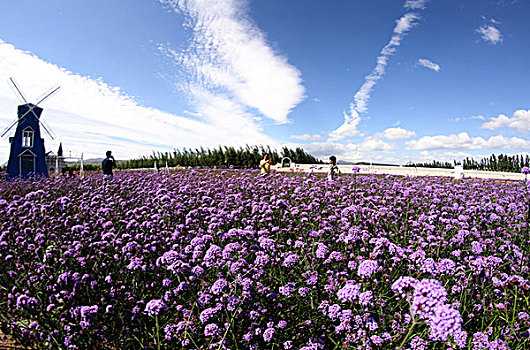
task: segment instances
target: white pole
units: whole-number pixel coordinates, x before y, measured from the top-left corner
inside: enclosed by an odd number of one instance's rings
[[[55,174],[56,175],[58,175],[59,171],[58,166],[59,168],[59,155],[57,155],[56,158]]]
[[[167,161],[166,159],[165,165],[167,173],[168,171],[169,173],[169,170]]]
[[[81,178],[84,178],[84,167],[83,154],[82,152],[81,157],[80,170],[80,174]]]
[[[154,170],[157,171],[157,163],[155,159],[154,164]]]

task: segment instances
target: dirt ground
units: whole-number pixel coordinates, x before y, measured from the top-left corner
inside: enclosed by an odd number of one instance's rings
[[[16,347],[14,341],[11,340],[9,336],[8,337],[5,341],[4,339],[4,335],[0,330],[0,350],[4,350],[8,349],[12,350],[17,349],[24,349],[23,347],[17,346]]]

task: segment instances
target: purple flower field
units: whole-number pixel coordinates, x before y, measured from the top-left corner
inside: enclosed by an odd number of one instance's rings
[[[379,177],[355,174],[342,177],[331,183],[319,176],[299,174],[260,176],[251,171],[188,171],[174,173],[118,173],[104,191],[101,175],[95,174],[83,179],[53,179],[36,182],[0,183],[0,329],[19,343],[37,349],[445,349],[525,349],[530,347],[529,196],[525,182],[474,181],[433,178]]]

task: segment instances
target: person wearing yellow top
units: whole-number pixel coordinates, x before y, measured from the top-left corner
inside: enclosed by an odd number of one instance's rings
[[[260,162],[260,173],[262,174],[266,174],[270,173],[271,169],[271,161],[268,157],[268,154],[265,154],[263,158]]]

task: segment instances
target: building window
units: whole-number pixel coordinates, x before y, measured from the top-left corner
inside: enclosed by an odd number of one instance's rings
[[[22,147],[33,147],[34,132],[30,130],[25,130],[23,131],[22,140]]]

